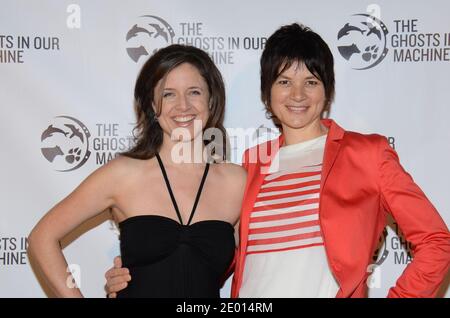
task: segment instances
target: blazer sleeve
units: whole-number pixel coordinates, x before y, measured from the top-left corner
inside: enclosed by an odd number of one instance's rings
[[[407,240],[412,246],[413,259],[408,265],[393,287],[389,290],[388,297],[435,297],[449,269],[450,257],[450,236],[447,226],[435,208],[411,177],[402,167],[397,154],[389,145],[385,137],[382,137],[379,144],[379,162],[381,201],[384,209],[393,216]]]

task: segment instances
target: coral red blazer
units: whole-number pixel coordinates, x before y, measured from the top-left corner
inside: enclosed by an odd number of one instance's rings
[[[330,268],[340,287],[337,297],[367,297],[366,280],[369,274],[367,270],[386,223],[387,212],[392,214],[408,241],[412,243],[413,261],[408,265],[396,284],[389,292],[388,297],[434,297],[448,270],[450,261],[450,236],[447,226],[434,207],[400,164],[397,154],[389,145],[386,139],[379,135],[364,135],[344,130],[331,120],[323,120],[322,123],[329,128],[325,149],[322,172],[319,212],[322,235]],[[243,164],[248,172],[247,181],[240,224],[240,243],[235,260],[235,271],[232,288],[232,297],[238,297],[243,275],[248,237],[249,218],[265,175],[263,170],[269,166],[283,140],[283,135],[279,138],[246,150]],[[268,160],[261,159],[258,155],[268,153]]]

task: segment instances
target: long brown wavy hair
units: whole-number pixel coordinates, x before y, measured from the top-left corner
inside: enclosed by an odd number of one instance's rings
[[[170,71],[184,63],[188,63],[197,68],[199,72],[207,84],[209,91],[210,98],[209,103],[209,117],[203,131],[209,128],[217,128],[222,132],[223,140],[220,141],[221,148],[215,150],[215,158],[220,157],[218,161],[226,159],[228,144],[228,140],[225,129],[223,125],[225,106],[225,89],[222,75],[208,54],[201,50],[192,46],[180,45],[174,44],[161,49],[151,56],[143,66],[137,79],[134,92],[134,103],[137,122],[133,132],[135,144],[131,149],[121,154],[122,155],[138,159],[149,159],[153,157],[158,153],[163,141],[163,131],[155,117],[161,113],[161,107],[157,107],[157,115],[152,106],[153,101],[156,105],[160,105],[161,96],[155,96],[155,89],[160,80],[164,81]],[[204,140],[205,146],[216,141]]]

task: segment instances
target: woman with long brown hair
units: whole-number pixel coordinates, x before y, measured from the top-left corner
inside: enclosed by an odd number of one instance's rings
[[[67,264],[58,242],[79,224],[109,208],[119,225],[122,260],[133,278],[118,297],[218,297],[223,278],[234,257],[235,249],[234,227],[238,221],[245,184],[246,174],[242,167],[225,162],[227,143],[223,124],[225,101],[225,92],[222,76],[209,56],[201,50],[190,46],[172,45],[156,52],[144,65],[138,77],[135,88],[135,102],[137,117],[137,137],[135,147],[116,158],[90,175],[67,197],[50,210],[35,227],[29,237],[29,252],[36,262],[56,295],[66,297],[82,297],[80,289],[67,287]],[[215,138],[203,138],[207,135]]]

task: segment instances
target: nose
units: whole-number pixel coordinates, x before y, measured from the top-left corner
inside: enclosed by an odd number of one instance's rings
[[[304,89],[302,85],[300,84],[296,84],[292,85],[290,93],[290,98],[295,101],[301,101],[304,97]]]
[[[177,109],[181,111],[185,111],[191,108],[188,98],[186,96],[182,95],[179,99],[177,105]]]

